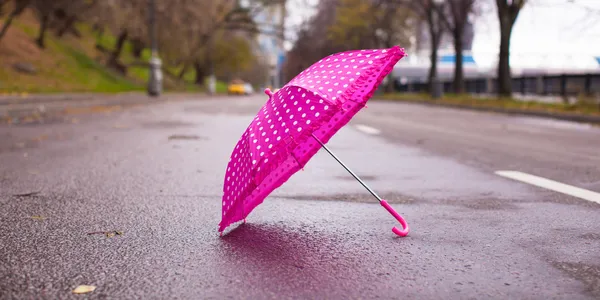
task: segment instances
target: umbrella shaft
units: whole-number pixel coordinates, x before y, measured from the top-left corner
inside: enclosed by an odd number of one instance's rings
[[[333,153],[332,152],[322,141],[313,134],[312,135],[313,137],[327,152],[339,163],[364,187],[378,200],[381,201],[383,200],[369,187],[351,170]]]

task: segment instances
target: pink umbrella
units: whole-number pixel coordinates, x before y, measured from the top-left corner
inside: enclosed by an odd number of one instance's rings
[[[236,144],[228,164],[224,182],[222,204],[222,219],[219,225],[220,234],[231,224],[244,220],[254,208],[263,202],[266,197],[290,178],[293,174],[302,169],[321,147],[329,153],[377,199],[402,225],[402,230],[395,227],[391,230],[399,236],[406,236],[410,230],[404,220],[385,200],[380,197],[330,151],[325,145],[334,134],[349,121],[358,111],[364,107],[385,76],[389,74],[397,62],[405,56],[404,49],[397,46],[387,49],[377,49],[350,51],[337,53],[324,58],[299,74],[274,94],[268,89],[264,92],[270,97]]]

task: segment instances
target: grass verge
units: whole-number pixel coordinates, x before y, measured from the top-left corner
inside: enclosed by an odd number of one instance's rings
[[[521,101],[509,98],[483,98],[466,95],[445,94],[441,99],[433,99],[429,94],[403,93],[393,93],[382,95],[377,97],[378,99],[421,103],[438,104],[442,104],[447,106],[466,107],[486,109],[504,110],[514,112],[522,111],[525,112],[537,112],[545,114],[557,114],[595,116],[600,117],[600,105],[592,98],[580,98],[574,103],[567,104],[563,103],[546,103],[539,101]]]

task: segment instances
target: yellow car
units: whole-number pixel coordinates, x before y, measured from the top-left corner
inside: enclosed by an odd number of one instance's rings
[[[245,95],[250,95],[254,93],[254,90],[251,84],[249,83],[244,82],[243,80],[235,79],[236,80],[232,80],[228,87],[228,93],[230,94]]]
[[[245,95],[246,93],[246,89],[244,84],[242,83],[230,83],[228,87],[228,93],[230,94]]]

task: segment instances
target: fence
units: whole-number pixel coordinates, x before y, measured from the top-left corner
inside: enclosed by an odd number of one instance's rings
[[[566,97],[583,95],[588,96],[600,95],[600,73],[588,73],[586,74],[567,74],[553,75],[521,76],[512,78],[512,86],[513,92],[525,95],[556,96]],[[494,94],[498,92],[496,78],[470,78],[465,80],[465,92],[473,94]],[[396,81],[396,90],[402,92],[427,92],[427,83],[400,84]],[[453,89],[451,80],[442,82],[444,92],[451,92]]]

